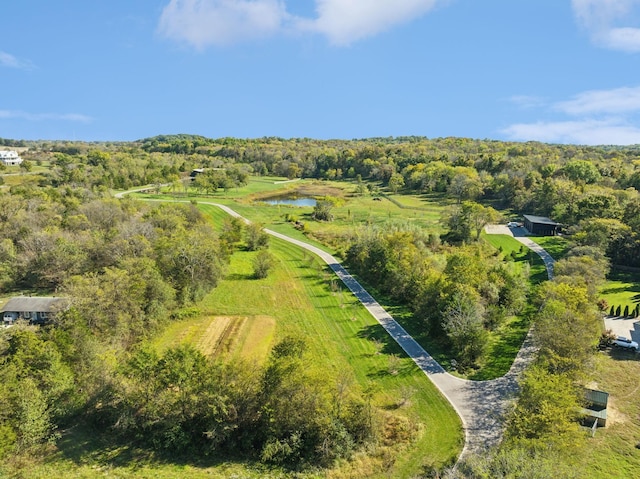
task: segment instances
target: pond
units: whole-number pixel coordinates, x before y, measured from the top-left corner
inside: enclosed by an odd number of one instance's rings
[[[283,196],[281,197],[274,197],[263,200],[261,200],[265,203],[272,205],[286,205],[303,207],[306,206],[315,206],[317,203],[316,199],[308,197],[292,196]]]

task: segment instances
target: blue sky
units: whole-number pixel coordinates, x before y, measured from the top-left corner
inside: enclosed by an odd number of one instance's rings
[[[59,0],[0,1],[0,137],[18,139],[133,140],[160,134],[188,133],[214,137],[354,138],[418,135],[431,138],[451,136],[487,139],[583,144],[640,144],[640,0]]]

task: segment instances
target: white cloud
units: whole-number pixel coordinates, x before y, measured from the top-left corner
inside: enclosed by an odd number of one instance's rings
[[[395,26],[412,20],[424,14],[435,7],[440,0],[316,0],[317,19],[307,20],[300,23],[301,29],[319,32],[327,36],[332,43],[338,45],[347,45],[353,42],[379,33],[390,29]]]
[[[515,95],[507,99],[511,102],[517,105],[522,108],[531,108],[543,106],[545,102],[544,98],[534,96],[526,95]]]
[[[630,28],[614,28],[608,31],[606,36],[603,40],[604,44],[610,48],[618,50],[633,52],[640,52],[640,28]]]
[[[31,62],[25,60],[21,60],[10,54],[4,51],[0,51],[0,65],[6,67],[20,69],[29,70],[35,68]]]
[[[285,0],[171,0],[163,9],[157,30],[166,37],[189,44],[199,49],[212,45],[218,46],[285,33],[318,33],[324,35],[335,45],[346,45],[390,29],[397,25],[408,22],[428,12],[438,4],[450,0],[315,0],[316,18],[308,18],[288,14]]]
[[[557,103],[555,106],[556,109],[572,115],[607,113],[622,113],[627,112],[640,111],[640,86],[636,87],[626,87],[609,90],[596,90],[584,92],[577,95],[571,100]]]
[[[47,121],[51,120],[58,121],[68,121],[88,123],[94,120],[90,117],[82,114],[72,113],[65,114],[49,113],[32,113],[16,110],[0,110],[0,119],[19,119],[31,121]]]
[[[558,112],[574,118],[568,120],[540,121],[532,123],[520,123],[512,125],[500,131],[511,139],[518,140],[533,140],[556,143],[572,143],[596,145],[605,144],[625,145],[630,144],[640,144],[640,128],[634,125],[640,111],[640,86],[635,87],[625,87],[608,90],[595,90],[579,93],[569,100],[557,102],[548,106],[549,111]],[[511,99],[530,98],[526,96],[516,96]]]
[[[169,4],[163,9],[159,24],[159,32],[169,38],[187,43],[199,49],[212,45],[225,45],[248,39],[253,39],[272,35],[280,31],[288,17],[284,2],[279,0],[171,0]]]
[[[632,52],[640,52],[640,26],[619,24],[632,18],[634,7],[640,6],[640,0],[572,0],[572,7],[578,21],[589,33],[595,43],[607,48]]]
[[[622,119],[600,120],[589,120],[548,122],[543,122],[515,124],[501,131],[512,140],[523,141],[539,141],[549,143],[561,143],[591,145],[619,145],[640,144],[640,128],[624,123]]]

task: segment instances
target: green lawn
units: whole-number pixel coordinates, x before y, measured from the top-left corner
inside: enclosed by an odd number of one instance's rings
[[[511,236],[507,235],[496,235],[483,233],[482,238],[496,249],[501,251],[503,258],[509,261],[514,261],[517,267],[524,267],[525,264],[528,264],[530,268],[530,280],[532,284],[537,284],[548,279],[546,269],[543,261],[537,254],[530,250]],[[533,240],[537,242],[537,237]]]
[[[562,259],[565,256],[569,249],[570,245],[569,241],[565,238],[561,236],[536,236],[530,238],[541,246],[556,260]]]
[[[636,304],[640,303],[640,273],[632,273],[613,270],[608,276],[607,281],[599,291],[600,297],[606,300],[609,305],[621,306],[623,310],[626,304],[630,308],[634,308]]]

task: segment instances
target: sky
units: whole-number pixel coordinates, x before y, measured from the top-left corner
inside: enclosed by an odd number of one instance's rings
[[[589,145],[640,145],[640,0],[18,0],[0,2],[0,138],[41,140],[128,141],[164,134],[195,134],[209,137],[345,139],[417,135],[430,138],[451,137]]]

